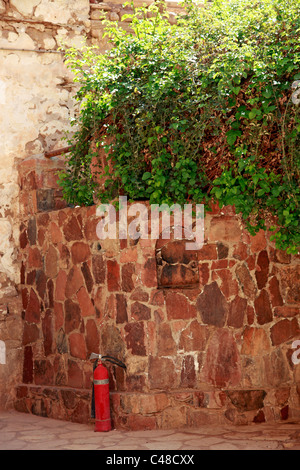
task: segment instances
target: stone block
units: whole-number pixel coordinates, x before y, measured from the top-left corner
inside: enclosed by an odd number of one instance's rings
[[[151,309],[146,305],[136,301],[136,302],[133,303],[131,307],[131,317],[138,321],[143,320],[150,320],[151,316]]]
[[[83,242],[76,242],[72,245],[71,250],[72,260],[74,264],[81,263],[82,263],[88,260],[91,254],[89,245]]]
[[[149,385],[150,389],[158,389],[169,390],[176,387],[177,383],[177,376],[174,363],[171,359],[163,357],[158,357],[150,356],[149,359],[148,373],[149,381]]]
[[[212,335],[209,341],[204,364],[202,374],[204,379],[215,386],[221,387],[225,387],[229,385],[234,386],[240,383],[241,375],[241,362],[236,342],[233,335],[229,330],[221,329],[217,329]]]
[[[264,399],[267,395],[266,391],[262,390],[226,390],[226,394],[229,398],[231,402],[238,410],[238,411],[243,412],[260,409],[264,407]]]
[[[169,356],[176,355],[177,352],[176,343],[173,337],[170,325],[167,323],[162,323],[158,326],[157,337],[157,355],[160,356]]]
[[[142,356],[146,356],[145,338],[144,327],[143,322],[134,322],[126,324],[125,329],[126,336],[125,336],[127,347],[133,355]]]
[[[194,351],[204,351],[206,346],[209,335],[209,331],[207,327],[200,324],[197,320],[193,320],[188,327],[184,329],[181,333],[179,343],[179,349],[183,349],[185,352]]]
[[[241,353],[252,357],[256,357],[264,354],[270,350],[271,346],[270,341],[266,332],[263,328],[246,327],[243,334],[243,341]]]
[[[107,286],[109,291],[111,292],[120,290],[120,268],[118,262],[115,260],[107,260]]]
[[[242,234],[240,225],[238,219],[234,217],[230,216],[223,216],[219,217],[214,217],[211,221],[209,233],[209,237],[208,237],[210,241],[225,242],[223,241],[238,242],[240,239]]]
[[[87,354],[85,341],[84,336],[80,333],[79,333],[74,332],[69,335],[69,343],[70,355],[77,358],[85,360],[87,359]]]
[[[122,294],[116,294],[116,311],[117,309],[116,322],[119,323],[124,323],[128,321],[127,306],[127,302],[126,297]]]
[[[199,296],[196,303],[197,309],[200,313],[203,323],[210,325],[214,325],[220,327],[224,326],[225,324],[228,307],[227,303],[225,298],[221,292],[216,282],[210,284],[205,286],[202,293]]]
[[[292,320],[284,319],[278,322],[271,327],[270,332],[272,343],[275,346],[285,342],[297,336],[300,332],[300,330],[296,316]]]
[[[196,310],[194,306],[188,302],[187,297],[177,292],[172,290],[167,292],[165,297],[167,316],[169,320],[180,319],[187,319],[196,317]]]
[[[257,320],[260,325],[271,322],[273,318],[273,315],[270,303],[268,292],[264,289],[262,289],[258,297],[256,298],[254,303]]]

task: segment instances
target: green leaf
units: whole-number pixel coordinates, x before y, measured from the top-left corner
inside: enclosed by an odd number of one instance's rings
[[[151,179],[151,173],[149,172],[145,172],[142,177],[143,182],[144,181],[149,179],[150,177]]]

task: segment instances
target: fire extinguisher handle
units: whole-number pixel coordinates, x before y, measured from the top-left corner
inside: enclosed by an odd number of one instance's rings
[[[104,361],[107,361],[122,368],[126,369],[126,365],[123,362],[116,358],[108,355],[107,356],[103,356],[100,358]]]

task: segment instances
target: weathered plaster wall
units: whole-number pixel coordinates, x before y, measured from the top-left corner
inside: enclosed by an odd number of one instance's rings
[[[18,365],[22,363],[21,335],[19,327],[21,310],[19,294],[20,272],[19,243],[19,231],[22,215],[27,212],[27,207],[20,205],[20,188],[26,189],[26,180],[20,181],[19,170],[22,165],[41,162],[46,175],[48,171],[60,165],[58,158],[48,162],[43,153],[66,145],[62,140],[64,133],[69,127],[69,121],[74,111],[72,79],[63,62],[62,54],[56,50],[63,43],[70,45],[79,45],[83,38],[89,35],[90,22],[89,18],[90,8],[88,0],[79,0],[75,2],[64,0],[57,0],[50,2],[46,0],[1,0],[0,5],[0,120],[1,136],[0,159],[0,320],[0,339],[6,342],[7,359],[5,365],[0,365],[0,407],[6,407],[13,400],[14,388],[11,383],[21,380],[20,369]]]

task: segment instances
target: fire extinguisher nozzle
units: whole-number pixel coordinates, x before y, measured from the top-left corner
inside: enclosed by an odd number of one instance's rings
[[[101,355],[100,354],[92,353],[91,354],[89,358],[89,360],[96,359],[101,359]]]

